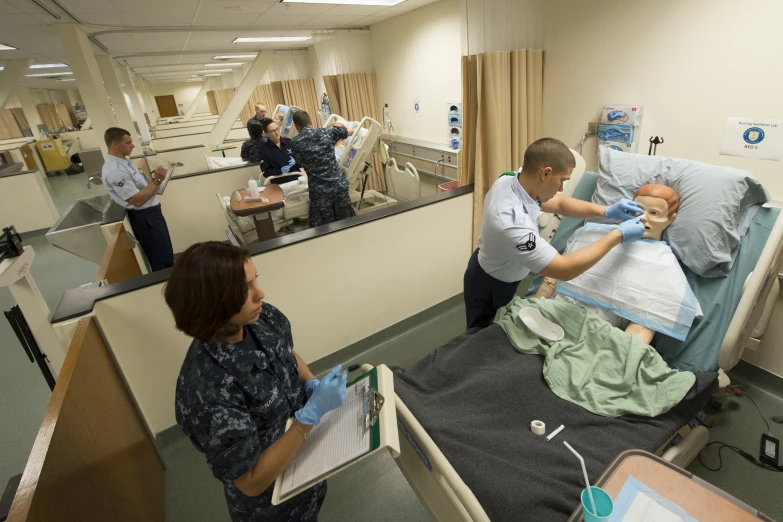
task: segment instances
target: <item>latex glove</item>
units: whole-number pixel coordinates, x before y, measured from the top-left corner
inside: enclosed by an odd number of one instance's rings
[[[304,407],[295,413],[295,417],[300,423],[310,425],[318,425],[321,419],[324,414],[341,406],[345,403],[347,375],[341,374],[341,365],[338,365],[330,371],[316,387]]]
[[[622,242],[625,243],[639,240],[644,236],[645,228],[641,221],[641,217],[637,217],[623,222],[618,226],[622,234]]]
[[[305,390],[307,398],[309,399],[312,395],[315,389],[316,389],[320,382],[320,380],[316,378],[315,378],[306,382],[305,386]]]
[[[282,174],[283,172],[284,174],[289,172],[291,167],[290,165],[286,165],[280,169]]]
[[[295,164],[296,160],[292,157],[291,156],[288,163],[289,169],[293,167]]]
[[[608,207],[605,212],[605,216],[610,219],[621,221],[629,220],[639,216],[645,212],[637,203],[626,198],[622,198],[614,204]]]

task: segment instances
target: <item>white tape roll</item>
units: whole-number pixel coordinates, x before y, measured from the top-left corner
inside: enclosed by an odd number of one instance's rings
[[[546,430],[545,423],[541,421],[537,420],[533,420],[535,421],[532,421],[530,427],[532,432],[537,435],[544,435]]]

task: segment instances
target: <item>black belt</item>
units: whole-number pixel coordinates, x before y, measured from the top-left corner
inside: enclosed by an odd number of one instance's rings
[[[151,211],[159,210],[160,208],[160,204],[159,204],[143,209],[127,209],[128,212],[134,214],[141,214],[148,213]]]

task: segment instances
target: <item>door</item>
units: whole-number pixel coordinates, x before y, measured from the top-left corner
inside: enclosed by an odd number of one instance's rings
[[[173,95],[167,95],[163,96],[155,96],[155,98],[159,113],[159,117],[163,118],[168,117],[174,117],[179,115],[177,105],[175,99]]]

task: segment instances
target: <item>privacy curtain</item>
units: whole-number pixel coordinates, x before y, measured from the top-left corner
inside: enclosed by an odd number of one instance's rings
[[[207,91],[206,95],[211,115],[219,115],[219,113],[215,93],[214,91]]]
[[[4,110],[0,110],[0,140],[19,138],[23,137],[22,130],[18,124],[11,109],[6,109]]]
[[[542,136],[543,51],[539,50],[519,50],[468,55],[462,57],[463,102],[463,139],[460,174],[462,185],[474,184],[473,225],[473,246],[477,246],[482,220],[485,196],[496,179],[504,172],[521,167],[525,150],[529,144]]]
[[[319,101],[316,93],[314,81],[311,77],[306,79],[300,79],[284,81],[280,82],[282,89],[285,102],[285,105],[298,107],[305,110],[310,115],[313,125],[319,127],[323,125]]]
[[[380,106],[375,72],[368,72],[350,73],[324,76],[323,78],[329,99],[332,113],[339,115],[350,121],[359,121],[366,116],[380,122]],[[369,177],[366,188],[380,191],[386,191],[385,181],[379,159],[374,156],[371,167],[368,171]]]
[[[12,113],[21,131],[30,130],[30,126],[27,120],[22,108],[12,108],[9,109]],[[34,136],[37,132],[37,129],[33,134]]]
[[[75,127],[68,108],[65,104],[60,103],[56,105],[56,111],[64,127],[70,129]]]
[[[255,87],[240,115],[241,121],[246,121],[255,115],[255,105],[259,103],[263,104],[267,109],[267,117],[273,117],[272,113],[277,105],[281,104],[285,104],[282,83],[278,81],[264,84],[260,84]]]

